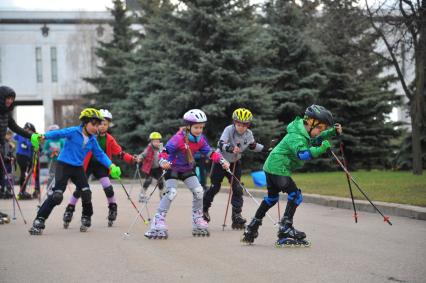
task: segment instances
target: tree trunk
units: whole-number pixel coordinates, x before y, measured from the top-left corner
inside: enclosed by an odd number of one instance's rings
[[[426,23],[420,23],[419,36],[417,48],[415,51],[415,56],[416,90],[413,98],[411,102],[411,107],[412,137],[413,172],[414,175],[422,175],[423,163],[421,141],[421,131],[423,127],[423,123],[425,102],[425,86],[426,48]],[[426,11],[420,9],[421,16],[420,21],[422,16],[426,16]],[[422,5],[425,9],[426,1],[423,1]]]

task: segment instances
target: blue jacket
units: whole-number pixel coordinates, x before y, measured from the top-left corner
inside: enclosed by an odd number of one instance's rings
[[[17,141],[17,148],[16,152],[17,154],[26,156],[29,158],[33,157],[32,156],[32,145],[30,140],[29,139],[19,135],[15,135],[13,139]]]
[[[83,162],[85,157],[89,151],[92,151],[97,160],[101,163],[106,167],[109,168],[112,163],[108,157],[100,147],[98,143],[95,135],[90,136],[88,142],[84,146],[83,130],[83,126],[73,126],[75,127],[63,128],[65,129],[50,131],[44,135],[46,139],[54,139],[65,138],[65,142],[64,146],[59,155],[58,160],[73,166],[83,166]]]

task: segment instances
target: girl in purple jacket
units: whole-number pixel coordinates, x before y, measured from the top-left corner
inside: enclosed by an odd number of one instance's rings
[[[159,204],[156,215],[151,223],[151,228],[144,235],[150,239],[168,239],[167,228],[165,224],[165,218],[171,204],[177,193],[177,181],[181,179],[193,194],[192,209],[192,232],[193,236],[209,236],[208,224],[203,218],[203,188],[199,182],[194,169],[195,168],[194,153],[200,152],[208,157],[215,163],[220,163],[224,169],[229,169],[229,163],[222,158],[221,154],[213,151],[202,134],[207,118],[204,112],[198,109],[192,109],[185,113],[183,118],[186,126],[175,134],[167,143],[163,151],[160,155],[160,166],[166,171],[165,178],[166,189],[164,195]]]

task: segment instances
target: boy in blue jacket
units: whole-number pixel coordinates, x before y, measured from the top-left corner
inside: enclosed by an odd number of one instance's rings
[[[92,151],[94,155],[100,163],[111,170],[111,177],[115,179],[119,179],[121,172],[120,168],[112,163],[111,161],[100,147],[97,141],[96,136],[100,122],[104,119],[98,109],[90,108],[85,108],[80,115],[81,125],[60,130],[47,132],[46,135],[36,134],[31,137],[31,141],[35,149],[38,150],[40,140],[65,138],[64,148],[60,153],[57,162],[55,174],[55,185],[39,210],[31,228],[28,232],[32,235],[41,235],[45,225],[45,221],[49,216],[55,206],[60,204],[63,199],[63,193],[65,190],[69,178],[81,192],[83,210],[82,214],[80,231],[85,232],[91,225],[91,218],[93,211],[90,188],[84,171],[83,164],[84,159],[88,152]]]

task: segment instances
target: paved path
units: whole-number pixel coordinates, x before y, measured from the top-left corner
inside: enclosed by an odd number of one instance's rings
[[[295,219],[296,227],[306,233],[314,245],[310,248],[276,249],[273,244],[276,238],[276,229],[266,217],[255,245],[247,246],[240,243],[241,231],[232,231],[229,226],[222,232],[222,224],[227,194],[218,194],[211,210],[212,222],[210,226],[211,236],[207,238],[193,238],[191,234],[191,195],[187,189],[180,189],[167,218],[170,236],[168,240],[149,240],[142,237],[147,228],[139,221],[128,239],[122,238],[136,215],[119,184],[115,185],[119,203],[119,217],[114,227],[108,228],[106,218],[107,210],[105,197],[98,184],[92,183],[95,214],[92,219],[93,227],[86,233],[79,233],[79,217],[75,217],[68,230],[62,228],[62,215],[66,205],[66,200],[52,212],[43,235],[39,237],[30,235],[19,216],[15,224],[0,225],[0,282],[145,282],[214,282],[426,282],[426,222],[399,217],[392,217],[393,226],[386,225],[377,214],[361,213],[358,225],[353,223],[351,211],[305,203],[299,208]],[[27,221],[32,223],[36,210],[36,201],[21,201]],[[252,217],[257,207],[251,199],[245,198],[244,215],[248,218]],[[11,214],[11,201],[0,200],[0,210]],[[150,206],[152,214],[159,200],[156,193]],[[277,217],[277,208],[270,210],[272,217]],[[78,208],[75,216],[80,215],[82,208]],[[136,200],[136,184],[132,196]],[[69,200],[68,190],[64,199]]]

